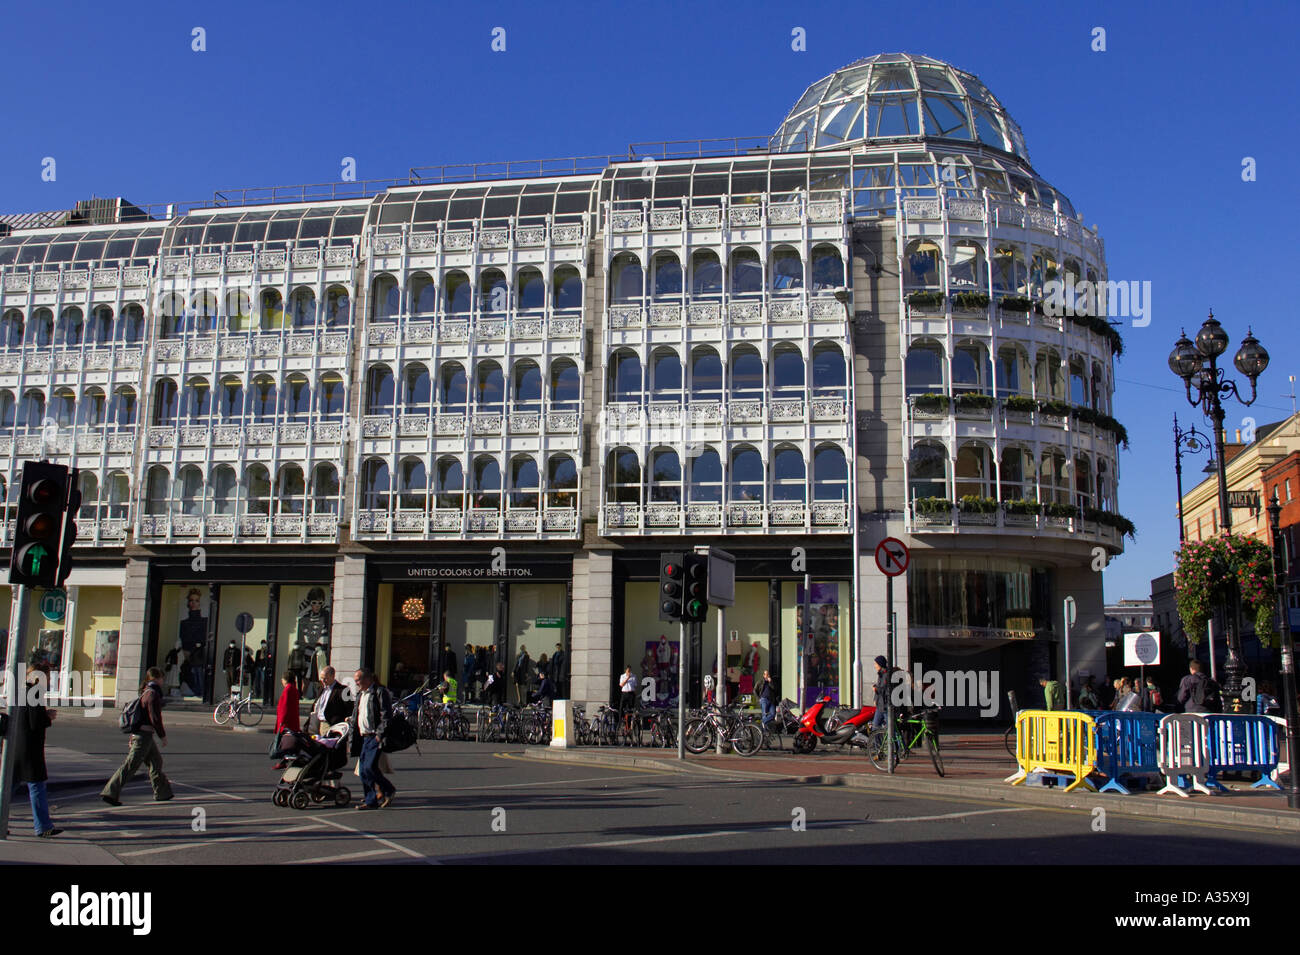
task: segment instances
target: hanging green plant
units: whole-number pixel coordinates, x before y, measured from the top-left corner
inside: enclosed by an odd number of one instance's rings
[[[1243,608],[1254,614],[1256,636],[1264,647],[1271,646],[1275,638],[1275,620],[1276,600],[1272,582],[1272,560],[1268,546],[1254,537],[1227,534],[1200,541],[1185,541],[1176,555],[1175,585],[1179,615],[1189,639],[1195,644],[1202,639],[1215,606],[1226,602],[1234,587],[1239,590]]]

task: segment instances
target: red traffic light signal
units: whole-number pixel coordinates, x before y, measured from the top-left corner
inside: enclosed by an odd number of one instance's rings
[[[658,611],[658,619],[662,621],[677,622],[682,619],[682,601],[684,573],[682,555],[678,553],[665,553],[660,556]]]

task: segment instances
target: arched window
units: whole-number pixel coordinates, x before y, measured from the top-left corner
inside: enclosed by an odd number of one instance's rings
[[[516,282],[518,305],[518,310],[540,310],[545,308],[545,283],[541,271],[533,267],[527,267],[522,269],[517,273]]]
[[[959,448],[955,468],[955,493],[958,500],[967,496],[989,498],[994,496],[992,478],[992,456],[988,447],[980,443],[969,443]]]
[[[942,274],[940,269],[943,256],[939,246],[929,239],[916,239],[907,244],[904,259],[904,291],[941,288],[942,283]]]
[[[730,286],[732,295],[751,295],[761,293],[763,289],[763,269],[757,252],[748,248],[738,248],[731,255],[731,265]]]
[[[305,422],[309,420],[311,415],[311,392],[309,380],[304,373],[296,372],[289,375],[286,384],[284,395],[284,412],[286,421],[299,422]]]
[[[314,328],[317,322],[317,304],[314,291],[306,287],[300,287],[293,292],[291,299],[292,327],[297,330]]]
[[[553,509],[570,509],[575,507],[578,484],[577,469],[573,459],[565,454],[554,454],[548,460],[547,507]]]
[[[468,399],[468,391],[467,378],[464,368],[457,362],[448,362],[441,365],[440,397],[441,408],[445,411],[463,411],[466,407]]]
[[[1067,459],[1059,450],[1049,449],[1043,451],[1040,457],[1040,486],[1042,493],[1042,500],[1046,503],[1071,504],[1071,493],[1067,473]]]
[[[1070,383],[1070,392],[1069,399],[1074,405],[1086,407],[1090,404],[1091,392],[1088,382],[1087,366],[1082,358],[1076,356],[1071,358],[1069,365]]]
[[[909,498],[913,500],[921,498],[948,498],[947,482],[948,472],[948,455],[946,449],[938,443],[922,441],[913,446],[909,459]]]
[[[921,394],[946,391],[944,379],[944,354],[941,346],[937,343],[924,341],[910,345],[907,355],[905,370],[907,382],[907,393],[909,397]]]
[[[513,408],[524,411],[540,411],[542,396],[542,380],[540,368],[533,360],[524,360],[516,363],[514,370],[513,397]]]
[[[1045,348],[1038,352],[1035,363],[1035,390],[1038,398],[1064,400],[1066,395],[1064,375],[1060,356],[1053,349]]]
[[[1108,462],[1103,459],[1098,461],[1096,483],[1096,506],[1103,510],[1109,511],[1113,509]]]
[[[752,448],[742,447],[733,450],[730,471],[730,499],[736,503],[759,502],[764,501],[764,467],[759,453]]]
[[[797,251],[789,247],[780,247],[773,251],[771,262],[771,287],[774,292],[796,291],[804,288],[803,265],[801,256]]]
[[[318,397],[319,413],[322,420],[333,421],[341,420],[344,412],[344,383],[340,375],[335,372],[327,372],[321,376],[318,386]]]
[[[146,487],[145,514],[151,516],[162,516],[168,512],[170,474],[166,468],[160,465],[153,465],[149,469],[146,476]]]
[[[327,328],[345,328],[349,325],[351,317],[350,297],[348,291],[341,286],[334,285],[328,288],[326,292],[325,311],[325,323]]]
[[[251,301],[247,291],[236,289],[227,293],[225,306],[226,310],[226,326],[228,331],[234,333],[241,333],[249,331],[252,327],[251,314]]]
[[[82,343],[84,336],[84,322],[82,310],[76,307],[70,307],[64,309],[60,317],[58,336],[58,344],[64,347],[79,347]]]
[[[787,343],[776,345],[773,353],[772,366],[773,398],[782,399],[800,399],[804,397],[804,365],[803,356],[796,347]]]
[[[27,345],[42,348],[52,347],[54,336],[54,323],[52,310],[46,308],[39,308],[33,314],[27,329]]]
[[[275,420],[277,405],[277,391],[275,381],[271,376],[263,374],[254,378],[250,388],[250,404],[251,420],[260,423],[271,422]]]
[[[381,274],[372,281],[372,296],[371,321],[378,323],[396,321],[400,312],[400,291],[397,281],[393,276],[386,274]]]
[[[283,328],[285,324],[283,297],[277,289],[263,289],[260,295],[260,330],[265,331],[275,331]]]
[[[464,271],[454,270],[446,274],[445,295],[445,312],[449,315],[468,315],[472,307],[472,287],[468,276]]]
[[[510,290],[504,274],[500,269],[492,268],[483,271],[480,276],[480,283],[479,290],[482,312],[492,314],[503,314],[508,311],[510,304]]]
[[[501,502],[501,476],[499,463],[491,456],[483,455],[475,459],[473,466],[473,507],[483,509],[499,509]]]
[[[842,397],[847,395],[847,371],[845,357],[839,347],[829,343],[820,343],[814,347],[812,376],[813,394],[820,396]]]
[[[211,388],[207,378],[200,376],[192,377],[187,383],[184,396],[183,417],[190,422],[198,422],[205,421],[211,413]]]
[[[108,519],[125,520],[128,516],[130,504],[130,493],[129,478],[125,471],[114,471],[109,474],[107,481]]]
[[[652,356],[650,373],[651,381],[651,397],[653,401],[679,403],[681,399],[682,387],[682,364],[677,352],[671,348],[664,347],[655,350]]]
[[[99,488],[96,473],[88,470],[81,470],[78,480],[78,489],[81,495],[81,507],[77,515],[79,519],[94,520],[98,518],[99,504]]]
[[[999,397],[1006,397],[1029,394],[1030,389],[1031,373],[1027,354],[1023,348],[1014,344],[1005,344],[999,347],[997,372]]]
[[[665,298],[677,298],[681,296],[683,289],[683,281],[681,264],[679,259],[675,253],[668,251],[661,251],[654,256],[653,263],[654,270],[653,289],[653,294],[656,299]]]
[[[1037,486],[1034,457],[1030,452],[1019,446],[1003,447],[1001,457],[999,475],[1000,498],[1004,501],[1026,499],[1037,500]]]
[[[621,504],[639,504],[641,500],[641,470],[638,457],[635,452],[625,449],[611,451],[608,455],[605,477],[607,502]]]
[[[235,515],[236,486],[236,473],[231,465],[221,464],[213,468],[211,479],[212,499],[212,513],[219,515]]]
[[[950,286],[974,290],[984,290],[988,288],[987,265],[982,247],[976,243],[969,240],[960,240],[954,244],[952,263],[949,275]]]
[[[113,339],[114,325],[112,308],[104,304],[96,306],[92,311],[90,326],[87,337],[89,342],[97,346],[109,345]]]
[[[580,309],[582,305],[583,290],[581,278],[577,269],[571,266],[560,266],[553,272],[553,307],[558,310],[565,309]]]
[[[389,469],[386,463],[380,459],[372,458],[365,461],[362,468],[362,509],[372,511],[386,511],[389,505],[390,491]]]
[[[558,359],[551,364],[551,407],[558,410],[576,410],[581,397],[581,376],[575,363],[567,359]]]
[[[176,424],[178,413],[178,391],[175,381],[169,378],[164,378],[157,381],[155,386],[153,424],[157,426],[170,426]]]
[[[120,386],[114,390],[112,406],[110,410],[110,421],[117,429],[122,430],[133,428],[137,422],[137,396],[135,390],[129,386]]]
[[[377,364],[370,367],[367,373],[367,383],[365,411],[366,415],[385,415],[391,413],[395,403],[395,391],[392,371],[387,365]]]
[[[731,380],[731,396],[733,400],[761,399],[765,391],[763,363],[758,352],[753,346],[744,345],[736,347],[732,353],[730,366]]]
[[[978,343],[966,342],[957,345],[954,349],[952,371],[952,389],[954,393],[967,392],[988,393],[991,371],[984,347]]]
[[[806,503],[807,494],[806,483],[806,467],[802,452],[786,444],[777,448],[774,453],[772,465],[772,501],[777,502],[793,502]]]
[[[203,511],[203,480],[202,473],[196,465],[189,464],[180,468],[175,484],[176,498],[176,513],[186,516],[200,516]]]
[[[1043,249],[1034,253],[1030,260],[1030,272],[1029,277],[1030,283],[1035,290],[1042,292],[1045,283],[1061,281],[1061,264],[1055,257],[1055,251]]]
[[[609,401],[616,402],[639,404],[642,396],[642,372],[640,359],[634,352],[625,350],[616,352],[612,358],[609,376]]]
[[[236,422],[240,420],[243,414],[243,408],[244,396],[242,384],[239,378],[233,375],[227,375],[222,377],[218,394],[218,416],[222,422]]]
[[[650,502],[681,504],[682,498],[682,475],[679,457],[675,450],[663,448],[652,451],[650,481]]]
[[[212,335],[217,331],[219,310],[216,292],[208,291],[195,295],[189,315],[188,324],[195,334],[202,335]]]
[[[693,253],[691,260],[692,269],[691,288],[693,297],[714,297],[721,294],[723,274],[719,258],[715,252],[708,250],[700,250]]]
[[[7,347],[20,347],[23,341],[24,329],[23,313],[17,309],[11,309],[0,315],[0,345]]]
[[[54,391],[48,413],[51,418],[57,423],[60,428],[71,428],[75,422],[75,393],[69,388],[59,388]]]
[[[516,508],[537,508],[539,504],[539,494],[540,488],[538,467],[534,458],[529,455],[517,455],[511,460],[510,471],[511,478],[510,506]]]
[[[610,273],[610,304],[639,302],[644,294],[644,276],[639,258],[632,253],[624,252],[615,256],[611,264]]]
[[[11,431],[15,428],[17,417],[17,403],[12,392],[4,389],[0,394],[0,428]]]
[[[315,466],[312,473],[312,483],[310,491],[312,499],[312,513],[321,515],[328,514],[337,515],[339,511],[339,496],[340,488],[337,470],[333,464],[321,463]]]
[[[812,250],[812,288],[817,291],[846,287],[843,259],[838,249],[828,245],[819,245]]]
[[[427,476],[424,463],[416,457],[405,457],[399,464],[399,487],[398,508],[407,511],[424,511],[426,506]]]
[[[991,263],[993,276],[993,285],[995,292],[1025,296],[1029,295],[1028,279],[1023,252],[1017,246],[1004,245],[995,247]]]
[[[717,451],[711,447],[706,446],[700,454],[689,461],[689,475],[688,503],[721,503],[723,477],[721,460]]]
[[[1093,489],[1092,470],[1089,458],[1085,455],[1076,455],[1074,463],[1074,504],[1081,508],[1088,508],[1093,506]]]
[[[415,272],[409,280],[409,293],[410,309],[412,317],[431,318],[437,313],[437,291],[432,278],[426,272]]]
[[[503,372],[499,364],[494,360],[477,361],[475,368],[476,377],[475,388],[476,406],[478,410],[503,410],[505,393]]]
[[[427,367],[422,362],[409,362],[404,368],[403,398],[405,415],[428,415],[432,404],[432,389]]]
[[[160,323],[160,334],[163,339],[172,339],[182,337],[184,333],[185,319],[185,303],[183,297],[179,295],[171,295],[162,300],[159,307]]]
[[[1092,373],[1090,385],[1090,399],[1089,406],[1094,410],[1100,412],[1106,412],[1105,399],[1105,380],[1102,366],[1094,361],[1092,368]]]
[[[848,473],[844,451],[840,447],[832,445],[823,445],[815,450],[813,459],[814,501],[848,501]]]
[[[271,487],[269,471],[266,466],[259,464],[254,464],[245,469],[244,476],[244,513],[250,515],[269,515]]]
[[[717,352],[711,346],[699,346],[692,352],[691,362],[690,392],[692,401],[720,401],[723,393],[723,377],[721,360]]]
[[[440,457],[436,466],[436,508],[447,510],[463,510],[464,494],[464,480],[463,471],[460,461],[451,457]]]

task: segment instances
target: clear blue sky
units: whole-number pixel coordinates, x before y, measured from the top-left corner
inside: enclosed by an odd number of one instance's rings
[[[630,141],[769,135],[809,83],[859,57],[898,50],[935,56],[979,75],[1020,123],[1037,171],[1066,194],[1105,238],[1111,279],[1152,282],[1152,322],[1146,328],[1125,327],[1126,353],[1117,365],[1116,415],[1129,429],[1133,449],[1121,456],[1120,509],[1138,524],[1138,539],[1106,572],[1107,599],[1146,596],[1150,578],[1170,570],[1177,539],[1170,416],[1202,424],[1164,363],[1181,325],[1194,332],[1211,306],[1237,344],[1249,323],[1274,358],[1253,409],[1231,408],[1229,430],[1249,414],[1262,424],[1290,413],[1287,376],[1298,373],[1295,302],[1283,291],[1295,268],[1285,231],[1299,210],[1300,114],[1294,43],[1300,32],[1300,4],[1016,4],[710,3],[241,3],[11,4],[4,19],[6,149],[0,151],[0,211],[64,208],[93,194],[146,202],[201,199],[220,188],[335,181],[344,157],[356,157],[360,179],[402,176],[411,165],[620,153]],[[57,181],[41,181],[42,158],[57,159]],[[1257,182],[1242,182],[1243,157],[1257,160]],[[806,29],[807,52],[791,51],[791,30]],[[191,51],[193,27],[205,28],[207,52]],[[1106,53],[1091,50],[1093,28],[1106,29]],[[505,28],[506,52],[491,51],[493,28]]]

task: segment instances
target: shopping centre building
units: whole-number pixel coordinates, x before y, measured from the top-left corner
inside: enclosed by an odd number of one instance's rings
[[[630,151],[630,158],[412,172],[411,181],[317,202],[300,189],[157,212],[102,200],[56,216],[1,216],[0,283],[0,462],[12,525],[21,462],[43,456],[81,469],[80,539],[65,602],[34,593],[28,640],[67,674],[94,673],[73,694],[126,698],[151,664],[164,667],[175,694],[212,700],[227,693],[226,648],[266,644],[278,673],[300,645],[323,644],[341,671],[368,663],[394,684],[415,685],[436,666],[441,646],[494,645],[510,667],[522,646],[535,658],[565,647],[571,698],[606,702],[625,664],[669,695],[679,633],[656,614],[658,554],[717,544],[736,556],[736,605],[726,613],[729,665],[772,670],[786,696],[825,690],[847,700],[873,679],[871,660],[886,647],[886,586],[872,553],[889,534],[910,544],[911,566],[894,588],[901,663],[1001,672],[1004,690],[1064,671],[1062,600],[1076,599],[1071,669],[1100,675],[1104,662],[1103,595],[1095,554],[1122,551],[1116,502],[1121,428],[1110,416],[1118,338],[1102,317],[1059,317],[1041,306],[1045,283],[1106,280],[1102,241],[1033,168],[1018,125],[975,76],[923,56],[883,55],[859,61],[811,85],[769,139]],[[715,664],[713,610],[694,675]]]

